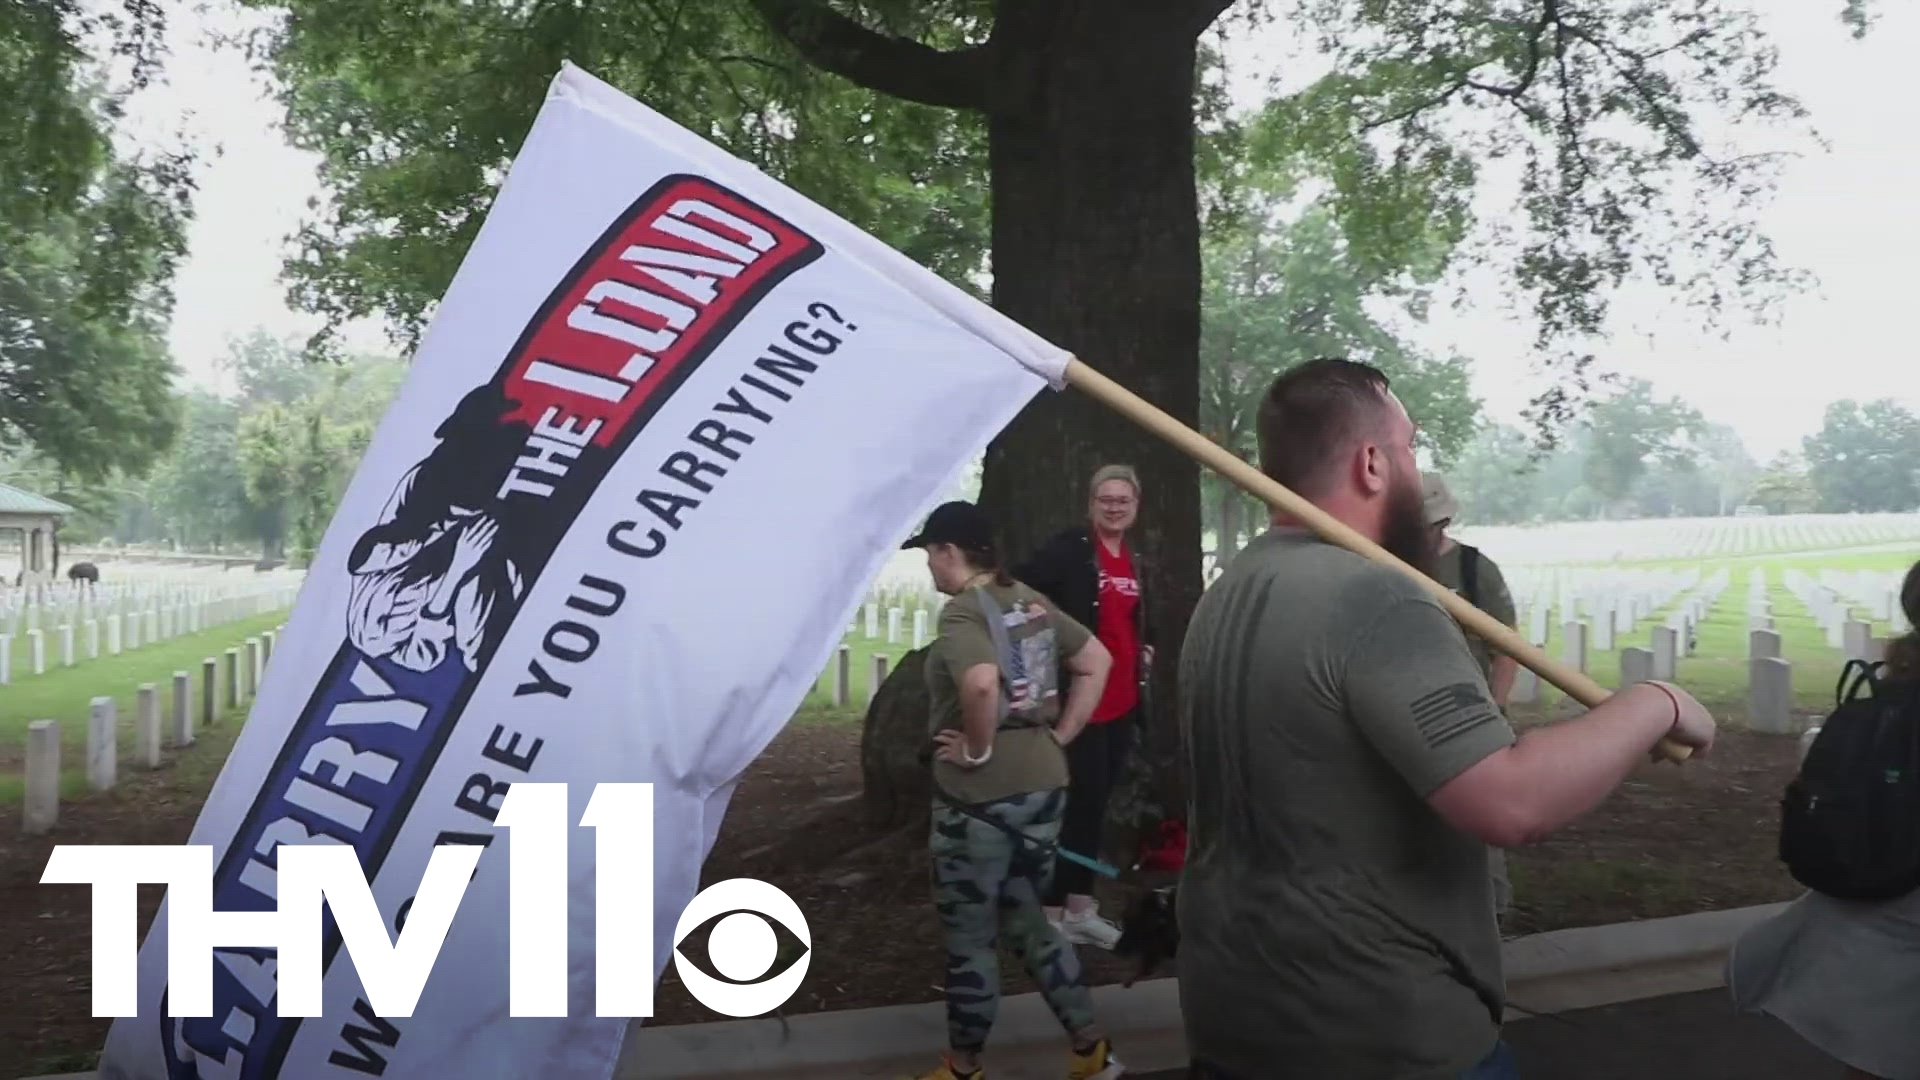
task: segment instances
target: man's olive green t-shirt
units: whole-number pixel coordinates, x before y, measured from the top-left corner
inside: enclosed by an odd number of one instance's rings
[[[1504,625],[1512,627],[1517,625],[1517,612],[1508,586],[1498,566],[1483,553],[1478,556],[1477,607]],[[1464,549],[1455,542],[1447,552],[1437,557],[1432,574],[1434,580],[1465,597],[1463,567]],[[1481,638],[1471,633],[1466,633],[1467,643],[1482,671],[1483,677],[1490,678],[1494,652]]]
[[[1006,727],[996,731],[988,763],[970,770],[935,759],[933,779],[938,788],[961,802],[973,804],[1067,786],[1068,774],[1064,753],[1051,731],[1060,713],[1065,687],[1060,687],[1039,701],[1030,718],[1040,726]],[[972,591],[965,591],[949,599],[939,617],[937,634],[926,661],[932,732],[962,728],[960,688],[965,672],[976,665],[1001,665],[984,609]],[[1088,630],[1023,583],[984,586],[1000,610],[1011,643],[1044,685],[1052,685],[1061,660],[1078,652],[1091,636]]]
[[[1423,800],[1461,772],[1514,741],[1455,620],[1412,579],[1304,533],[1277,529],[1255,540],[1204,595],[1193,616],[1180,661],[1181,721],[1189,768],[1189,849],[1179,893],[1180,996],[1192,1055],[1236,1076],[1275,1080],[1451,1080],[1493,1051],[1504,1006],[1504,985],[1485,843],[1451,827]]]

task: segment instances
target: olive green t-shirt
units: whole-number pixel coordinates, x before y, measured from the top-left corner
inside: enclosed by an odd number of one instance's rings
[[[1517,625],[1517,612],[1508,586],[1498,566],[1483,553],[1478,557],[1477,607],[1510,628]],[[1447,552],[1437,557],[1433,569],[1433,579],[1464,597],[1463,548],[1456,542]],[[1469,648],[1481,668],[1484,678],[1490,678],[1494,651],[1478,636],[1469,632],[1465,634]]]
[[[1493,702],[1459,626],[1416,581],[1302,532],[1275,529],[1255,540],[1204,595],[1190,623],[1180,666],[1181,715],[1190,793],[1189,850],[1180,888],[1180,995],[1192,1055],[1234,1075],[1272,1080],[1451,1080],[1493,1051],[1504,1007],[1504,982],[1485,843],[1450,826],[1424,801],[1431,792],[1516,738]]]
[[[1003,727],[995,733],[989,762],[972,770],[935,759],[933,780],[937,787],[963,803],[975,804],[1068,785],[1065,754],[1050,730],[1061,711],[1065,686],[1043,692],[1057,680],[1060,662],[1078,652],[1092,635],[1029,586],[1016,582],[1011,587],[985,586],[1002,612],[1009,639],[1026,666],[1041,677],[1031,681],[1043,690],[1030,717],[1039,726]],[[978,664],[999,667],[999,658],[983,608],[970,590],[949,599],[939,616],[937,637],[931,646],[926,665],[929,692],[931,733],[963,727],[959,688],[965,672]]]

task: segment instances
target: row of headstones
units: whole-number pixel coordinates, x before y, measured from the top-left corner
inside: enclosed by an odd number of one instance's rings
[[[46,610],[139,605],[168,598],[183,598],[192,594],[225,597],[277,587],[279,582],[255,580],[211,582],[168,578],[160,580],[126,581],[95,585],[60,584],[34,586],[0,596],[0,614],[14,614],[37,608]]]
[[[279,576],[254,580],[215,582],[171,581],[100,586],[97,591],[79,589],[63,597],[52,598],[42,603],[22,602],[0,603],[0,609],[21,617],[33,618],[37,614],[119,610],[124,612],[179,602],[241,600],[262,595],[284,595],[297,590],[305,575],[291,577]]]
[[[288,605],[297,593],[298,585],[276,584],[238,587],[206,586],[183,586],[128,593],[108,602],[90,602],[84,599],[74,603],[22,604],[0,601],[0,631],[11,634],[43,628],[43,624],[73,623],[106,616],[134,616],[149,610],[188,606],[255,605],[255,610],[270,610]]]
[[[72,667],[78,662],[82,649],[87,660],[100,658],[104,636],[105,655],[116,656],[148,644],[198,632],[291,605],[293,596],[283,591],[250,596],[148,609],[123,616],[117,613],[107,615],[104,620],[89,620],[80,625],[78,636],[73,625],[60,625],[55,632],[60,667]],[[37,627],[27,631],[29,673],[43,675],[48,667],[47,634]],[[0,632],[0,687],[12,682],[12,634]]]
[[[844,644],[837,649],[833,671],[833,702],[836,707],[847,707],[852,701],[851,675],[852,671],[851,647]],[[865,703],[870,705],[887,676],[889,669],[889,658],[884,654],[876,654],[871,658],[872,677],[867,689]]]
[[[1692,621],[1697,624],[1725,586],[1724,574],[1702,584],[1697,570],[1686,574],[1664,574],[1637,582],[1622,582],[1617,574],[1609,587],[1571,585],[1564,582],[1536,583],[1534,592],[1521,604],[1521,622],[1526,626],[1530,642],[1538,648],[1547,642],[1551,614],[1559,612],[1562,624],[1590,620],[1591,646],[1601,651],[1613,651],[1616,639],[1632,635],[1639,623],[1690,590],[1683,603],[1704,599],[1704,607],[1692,613]],[[1562,590],[1554,601],[1554,588]]]
[[[1874,620],[1887,622],[1894,634],[1906,633],[1911,629],[1898,602],[1897,584],[1886,582],[1884,588],[1862,587],[1850,597],[1838,588],[1821,583],[1798,571],[1787,571],[1783,582],[1809,611],[1825,633],[1830,647],[1849,648],[1846,625],[1855,620],[1854,608],[1865,608]]]
[[[1750,633],[1750,672],[1747,698],[1748,724],[1753,731],[1771,734],[1792,734],[1793,691],[1791,663],[1781,656],[1781,636],[1772,630],[1755,630]],[[1683,637],[1672,625],[1654,628],[1651,649],[1629,647],[1619,653],[1621,687],[1656,680],[1671,681],[1675,678],[1678,658],[1687,652]],[[1538,699],[1538,678],[1531,670],[1521,668],[1510,698],[1516,703],[1528,703]],[[1574,623],[1567,626],[1568,640],[1577,644],[1584,637],[1585,623]]]
[[[885,641],[889,644],[899,644],[902,640],[903,625],[907,614],[903,607],[893,606],[886,609]],[[925,646],[929,638],[929,613],[924,607],[912,611],[911,630],[912,649],[917,650]],[[881,636],[880,605],[870,602],[864,605],[864,637],[875,640]],[[856,623],[848,632],[859,634],[862,630],[862,624]]]
[[[1621,650],[1622,685],[1653,679],[1674,680],[1679,659],[1693,655],[1698,640],[1694,630],[1716,603],[1724,582],[1710,584],[1680,600],[1664,625],[1652,628],[1649,649],[1630,647]],[[1582,672],[1587,672],[1590,625],[1582,619],[1562,624],[1562,659],[1568,665]],[[1517,673],[1509,698],[1514,704],[1530,704],[1540,700],[1540,679],[1532,670],[1522,667]],[[1613,648],[1612,621],[1603,619],[1595,628],[1593,647],[1599,651],[1609,651]],[[1537,646],[1545,642],[1544,631],[1532,642]]]
[[[277,631],[267,631],[225,651],[223,655],[202,660],[198,725],[191,704],[191,680],[188,672],[174,672],[164,733],[175,750],[193,745],[197,729],[215,724],[221,701],[227,711],[253,699],[277,638]],[[29,722],[26,740],[23,830],[30,835],[51,831],[58,822],[61,769],[61,737],[59,720],[43,719]],[[110,790],[118,781],[118,705],[112,696],[102,696],[91,699],[86,740],[86,778],[90,791]],[[158,686],[145,682],[137,688],[135,715],[136,762],[149,770],[162,766],[163,729]]]
[[[1850,606],[1867,610],[1872,621],[1888,623],[1894,634],[1906,633],[1911,629],[1899,601],[1899,591],[1904,575],[1900,573],[1821,571],[1819,583],[1837,596],[1850,602]]]
[[[1854,618],[1850,608],[1831,590],[1815,584],[1801,572],[1788,570],[1782,581],[1809,609],[1826,632],[1829,645],[1841,650],[1846,660],[1879,660],[1885,657],[1888,639],[1874,636],[1872,623]],[[1774,614],[1764,571],[1757,571],[1750,577],[1748,611],[1751,640],[1750,657],[1781,657],[1781,637],[1776,631]],[[1892,623],[1895,633],[1903,632],[1902,623]]]

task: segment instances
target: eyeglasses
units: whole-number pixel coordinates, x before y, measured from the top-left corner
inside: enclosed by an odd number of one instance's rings
[[[1128,496],[1104,496],[1095,498],[1096,503],[1103,507],[1117,509],[1129,507],[1135,505],[1135,498]]]

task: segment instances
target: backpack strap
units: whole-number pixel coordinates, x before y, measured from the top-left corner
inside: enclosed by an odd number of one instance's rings
[[[1460,544],[1463,593],[1466,600],[1477,608],[1479,605],[1479,550],[1469,545]]]
[[[997,717],[997,730],[1038,726],[1036,722],[1014,717],[1011,710],[1011,682],[1021,676],[1022,660],[1012,643],[1004,622],[1004,612],[988,591],[983,586],[975,586],[971,591],[986,620],[998,660],[1000,679],[1000,693]]]
[[[1884,662],[1855,659],[1848,661],[1841,673],[1839,683],[1836,689],[1837,704],[1844,705],[1858,698],[1863,686],[1871,690],[1876,697],[1880,695],[1881,684],[1878,676]],[[1854,675],[1850,687],[1848,681],[1849,675]],[[1858,667],[1858,675],[1853,674]]]

